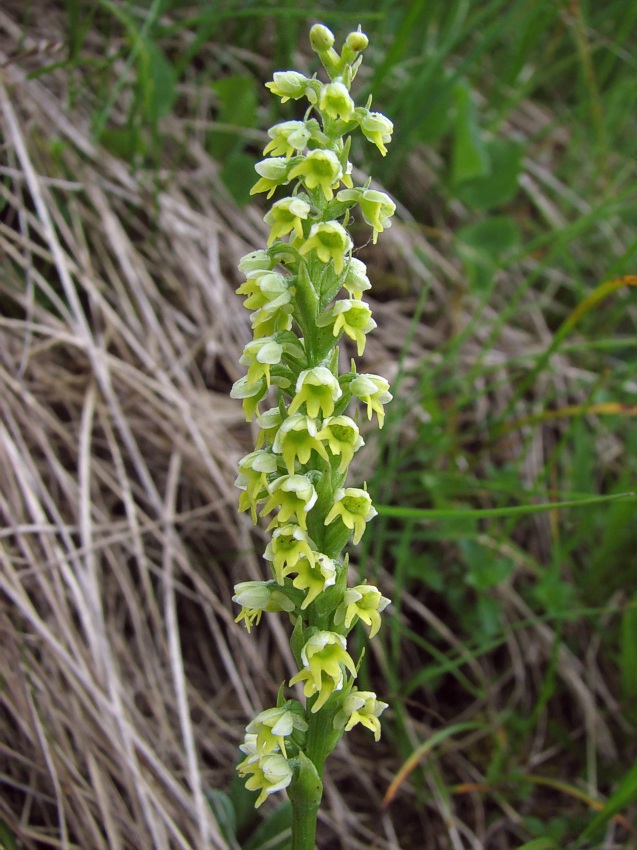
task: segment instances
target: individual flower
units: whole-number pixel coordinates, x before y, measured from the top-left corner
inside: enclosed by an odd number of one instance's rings
[[[367,417],[371,420],[373,411],[377,413],[379,428],[383,427],[385,413],[384,406],[392,400],[392,396],[389,390],[389,384],[387,380],[380,376],[371,374],[359,374],[350,382],[349,387],[352,395],[364,402],[367,406]]]
[[[247,378],[249,383],[254,383],[264,377],[269,388],[270,384],[270,366],[280,364],[283,351],[283,345],[270,336],[250,340],[246,345],[239,361],[242,365],[248,366]]]
[[[282,424],[277,433],[272,447],[274,452],[282,455],[289,474],[293,474],[295,470],[295,462],[297,458],[301,464],[307,464],[313,451],[317,452],[327,463],[329,459],[327,453],[322,443],[317,437],[317,427],[315,421],[307,415],[297,413],[287,418]]]
[[[281,97],[281,102],[284,103],[290,99],[297,100],[305,96],[312,102],[316,102],[316,98],[314,81],[295,71],[280,71],[274,73],[272,81],[265,84],[268,89],[275,95]]]
[[[344,681],[344,667],[356,678],[356,668],[352,659],[346,650],[346,640],[342,635],[328,631],[317,631],[307,642],[300,653],[304,668],[290,680],[290,686],[300,682],[305,682],[303,687],[306,698],[310,698],[318,694],[318,698],[312,707],[312,713],[318,712],[334,691],[338,691],[342,689]]]
[[[305,559],[313,566],[315,558],[314,544],[307,534],[299,525],[290,523],[276,527],[271,538],[267,545],[264,554],[264,559],[270,561],[276,579],[279,585],[283,585],[285,576],[292,572],[296,571],[296,566],[301,559]]]
[[[235,594],[232,598],[234,602],[242,606],[240,613],[235,619],[236,624],[243,620],[247,631],[250,632],[253,625],[258,625],[263,611],[272,612],[278,612],[282,611],[291,612],[295,607],[294,603],[282,592],[276,588],[272,588],[267,582],[255,581],[245,581],[234,586]]]
[[[257,424],[260,430],[256,443],[256,449],[260,449],[266,441],[271,445],[283,420],[282,414],[279,407],[275,407],[269,409],[258,415],[257,420]]]
[[[308,189],[313,189],[320,186],[326,199],[331,202],[333,195],[333,188],[343,176],[343,169],[337,155],[329,150],[316,149],[310,152],[297,164],[291,169],[288,176],[289,180],[300,178]],[[265,191],[264,188],[258,191]]]
[[[302,405],[306,405],[307,414],[314,420],[321,412],[324,417],[332,416],[335,402],[341,397],[342,393],[337,379],[327,367],[317,366],[300,373],[295,387],[296,393],[288,409],[290,414],[296,413]]]
[[[375,144],[382,155],[385,156],[387,152],[385,145],[391,141],[391,136],[393,132],[393,124],[387,117],[380,113],[364,110],[364,114],[360,121],[360,126],[363,133],[368,140]]]
[[[237,290],[238,294],[247,296],[244,302],[244,307],[255,311],[250,316],[254,333],[257,338],[271,335],[279,330],[289,330],[292,322],[291,314],[293,310],[292,299],[294,292],[294,288],[291,284],[292,278],[279,273],[261,270],[252,272],[248,278]]]
[[[366,273],[366,267],[364,263],[356,258],[349,258],[342,284],[352,299],[360,300],[363,292],[371,288],[371,284]]]
[[[284,789],[290,784],[293,776],[293,771],[287,759],[279,753],[272,753],[261,758],[250,756],[237,766],[237,770],[242,777],[249,776],[245,784],[247,789],[260,792],[255,804],[256,809],[264,802],[268,795]]]
[[[340,456],[341,460],[337,471],[341,474],[345,473],[356,451],[364,445],[363,439],[360,435],[358,427],[350,417],[344,415],[327,417],[323,422],[321,429],[316,438],[328,444],[329,449],[333,456]]]
[[[344,728],[344,731],[350,731],[354,725],[360,723],[373,732],[375,740],[379,741],[381,734],[381,730],[379,718],[383,711],[387,708],[388,704],[377,699],[375,693],[368,691],[359,691],[355,686],[344,701],[341,709],[335,717],[334,724],[336,728]]]
[[[312,131],[307,122],[301,121],[285,121],[275,125],[268,130],[268,135],[271,140],[267,145],[263,151],[264,155],[281,156],[288,157],[304,149],[312,135]]]
[[[291,474],[282,476],[274,480],[268,487],[270,495],[261,512],[262,517],[279,507],[279,512],[268,528],[272,528],[279,524],[286,523],[290,518],[295,517],[302,528],[307,531],[307,514],[315,504],[318,497],[313,485],[309,478],[304,475]]]
[[[373,244],[376,244],[378,233],[391,226],[391,220],[396,208],[394,203],[386,193],[371,189],[361,188],[340,190],[337,195],[337,199],[344,202],[355,201],[360,207],[364,219],[373,229]]]
[[[334,620],[336,625],[344,624],[345,628],[349,629],[357,616],[370,628],[369,638],[373,638],[380,628],[381,620],[380,615],[390,603],[389,599],[381,595],[380,591],[372,585],[363,584],[345,590],[342,604],[335,613]]]
[[[249,272],[246,281],[237,288],[237,294],[246,296],[243,304],[246,309],[253,310],[274,302],[274,309],[290,302],[292,294],[289,284],[289,278],[282,274],[266,270],[258,269]]]
[[[244,411],[246,417],[246,421],[250,421],[258,409],[259,402],[264,398],[267,393],[267,386],[265,380],[262,379],[255,383],[249,383],[246,375],[235,382],[232,387],[230,393],[230,397],[234,399],[242,399]]]
[[[315,558],[313,563],[304,557],[298,562],[296,568],[298,575],[293,581],[293,586],[298,589],[306,590],[307,594],[301,606],[302,611],[306,609],[316,598],[322,592],[328,587],[333,586],[336,581],[336,565],[332,559],[321,553],[314,553]]]
[[[320,110],[334,120],[341,119],[348,122],[353,116],[355,105],[345,85],[339,81],[335,81],[323,86],[320,93],[318,106]]]
[[[287,757],[285,738],[290,736],[295,729],[302,732],[307,731],[308,725],[302,713],[302,708],[298,702],[290,701],[281,707],[268,709],[259,713],[247,726],[246,731],[249,735],[256,735],[256,752],[262,757],[280,749],[283,755]]]
[[[268,191],[267,199],[271,197],[278,186],[288,183],[293,178],[289,175],[290,167],[290,163],[288,159],[284,157],[277,157],[259,161],[254,167],[260,178],[250,190],[250,195]]]
[[[305,195],[299,195],[282,199],[274,203],[269,212],[264,217],[264,221],[272,228],[267,242],[269,246],[277,239],[288,234],[293,230],[298,238],[303,238],[303,227],[302,222],[308,218],[311,208]]]
[[[357,352],[360,357],[363,353],[366,341],[366,335],[377,326],[372,317],[371,309],[367,303],[354,299],[343,299],[335,302],[333,306],[317,319],[317,326],[325,326],[333,323],[332,330],[333,334],[336,338],[342,331],[349,337],[357,343]]]
[[[243,256],[239,262],[238,267],[239,271],[246,275],[252,272],[257,271],[267,272],[271,270],[275,263],[270,257],[267,251],[262,249],[258,249]]]
[[[337,274],[341,274],[345,261],[345,255],[349,253],[352,247],[352,241],[344,227],[338,221],[330,221],[326,222],[319,222],[312,225],[308,238],[298,250],[302,256],[314,249],[320,261],[327,264],[332,258],[334,262],[334,268]]]
[[[239,474],[234,483],[242,492],[239,499],[239,513],[251,509],[252,519],[255,525],[257,521],[256,508],[258,502],[266,499],[268,495],[267,486],[267,476],[275,472],[277,468],[277,459],[270,451],[258,450],[250,453],[239,460]]]
[[[325,525],[329,525],[339,517],[346,527],[354,532],[353,537],[354,545],[359,542],[364,532],[366,523],[378,514],[372,504],[371,499],[367,491],[359,488],[340,488],[336,491],[334,504],[326,516]]]

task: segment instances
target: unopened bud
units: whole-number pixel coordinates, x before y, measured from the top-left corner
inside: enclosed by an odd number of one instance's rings
[[[333,46],[335,39],[333,33],[325,26],[321,24],[315,24],[310,31],[310,41],[312,49],[316,52],[323,52],[329,50]]]
[[[369,43],[368,37],[362,31],[355,31],[348,35],[345,43],[348,48],[358,53],[366,49]]]

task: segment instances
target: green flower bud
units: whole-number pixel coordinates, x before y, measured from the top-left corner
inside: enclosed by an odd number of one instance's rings
[[[321,24],[315,24],[310,30],[309,36],[312,49],[316,52],[321,52],[326,51],[333,47],[335,38],[332,32],[325,26]]]
[[[351,33],[346,37],[345,45],[354,52],[359,53],[366,49],[369,43],[368,37],[364,33],[359,30]]]

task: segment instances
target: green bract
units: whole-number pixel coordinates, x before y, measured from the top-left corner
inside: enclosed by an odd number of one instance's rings
[[[355,371],[339,376],[339,346],[353,341],[359,358],[364,353],[367,335],[376,328],[371,305],[361,298],[372,287],[348,229],[351,213],[371,226],[373,243],[389,225],[396,206],[384,192],[353,184],[349,132],[359,132],[385,155],[394,126],[384,115],[356,106],[349,91],[369,40],[360,30],[349,34],[339,54],[331,31],[321,24],[311,30],[310,42],[329,78],[326,82],[292,71],[277,72],[267,88],[284,102],[305,100],[305,118],[277,123],[269,131],[264,160],[255,165],[259,177],[251,192],[272,195],[281,187],[287,187],[263,217],[270,230],[266,248],[247,253],[238,266],[247,279],[237,290],[250,314],[253,332],[240,360],[248,374],[234,383],[231,396],[242,400],[247,419],[257,418],[258,434],[255,449],[239,461],[239,510],[249,512],[254,523],[268,514],[271,537],[263,553],[271,576],[268,581],[239,583],[232,599],[242,607],[238,618],[248,629],[259,622],[263,612],[287,612],[294,626],[292,646],[298,670],[288,685],[301,685],[305,703],[280,698],[278,705],[260,713],[247,727],[239,773],[247,777],[247,787],[259,791],[257,806],[271,793],[287,788],[294,808],[292,850],[312,848],[324,760],[343,733],[359,723],[380,737],[380,715],[387,706],[372,693],[354,688],[358,668],[348,649],[347,635],[359,620],[368,626],[372,638],[381,626],[381,615],[389,602],[376,587],[363,583],[347,588],[348,561],[341,551],[348,542],[358,544],[368,523],[377,514],[366,488],[345,486],[349,466],[364,442],[359,430],[360,414],[376,415],[380,428],[391,396],[386,378]]]

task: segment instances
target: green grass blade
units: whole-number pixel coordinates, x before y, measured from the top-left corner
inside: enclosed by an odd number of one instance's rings
[[[637,500],[637,494],[629,492],[604,496],[597,496],[559,502],[553,502],[530,505],[522,505],[488,509],[425,509],[380,505],[376,506],[379,514],[383,516],[426,520],[447,519],[477,519],[539,513],[559,509],[588,507],[612,501],[627,500],[633,501]]]

